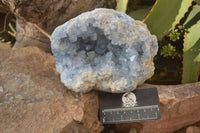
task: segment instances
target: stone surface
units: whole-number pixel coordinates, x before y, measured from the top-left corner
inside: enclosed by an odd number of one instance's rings
[[[37,48],[30,48],[25,48],[19,49],[12,51],[6,48],[0,48],[0,132],[3,133],[87,133],[97,133],[102,131],[103,127],[99,122],[97,117],[98,111],[98,98],[97,93],[93,91],[93,92],[82,95],[77,94],[66,89],[66,87],[60,82],[59,75],[55,69],[55,61],[53,56],[42,51]]]
[[[134,20],[126,14],[110,9],[99,8],[92,11],[84,13],[72,19],[55,29],[51,37],[51,45],[52,51],[56,59],[56,68],[61,74],[61,80],[67,88],[77,92],[87,92],[93,89],[101,90],[109,92],[117,93],[129,91],[135,89],[137,85],[141,85],[144,81],[152,76],[154,72],[153,58],[157,52],[158,46],[156,37],[150,33],[145,24],[139,21]]]
[[[31,46],[36,46],[48,52],[51,52],[50,45],[50,39],[45,36],[36,28],[35,28],[34,24],[36,24],[50,34],[51,34],[54,29],[54,28],[72,18],[75,17],[83,12],[92,10],[93,9],[100,7],[111,8],[115,8],[116,6],[116,0],[50,0],[52,1],[46,0],[0,0],[0,12],[1,10],[1,6],[4,6],[3,7],[11,12],[16,15],[16,20],[17,18],[16,25],[17,31],[16,42],[14,47],[15,49],[17,48]]]
[[[140,133],[172,133],[180,129],[193,124],[200,121],[200,82],[195,83],[182,85],[149,85],[145,85],[141,86],[141,88],[156,87],[158,88],[161,110],[162,120],[152,121],[141,122],[135,123],[121,124],[115,125],[117,130],[119,133],[123,133],[128,132],[130,128],[136,128],[139,132]]]
[[[192,126],[191,126],[186,129],[186,133],[200,133],[200,127]]]
[[[188,130],[188,128],[191,130],[189,127],[193,127],[192,128],[194,127],[196,130],[196,127],[200,129],[200,121],[198,122],[193,124],[185,127],[181,129],[174,133],[186,133],[186,130]],[[200,133],[200,132],[199,131],[199,133]]]
[[[0,42],[0,49],[10,49],[11,51],[11,45],[3,42]]]

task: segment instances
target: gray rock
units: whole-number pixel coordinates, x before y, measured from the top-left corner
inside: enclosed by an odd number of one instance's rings
[[[92,11],[84,13],[72,19],[55,29],[51,37],[51,48],[56,60],[56,69],[61,75],[61,80],[69,90],[70,89],[76,92],[87,92],[93,89],[116,93],[124,92],[133,90],[139,85],[152,76],[154,72],[153,58],[157,52],[158,46],[156,37],[150,33],[145,24],[139,21],[134,20],[125,14],[111,9],[106,9],[100,8]]]

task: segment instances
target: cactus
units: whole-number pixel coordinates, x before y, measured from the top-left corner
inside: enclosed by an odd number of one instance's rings
[[[196,3],[200,5],[200,0],[195,0]]]
[[[136,10],[132,11],[129,12],[128,15],[135,19],[143,21],[144,19],[144,17],[145,19],[152,7],[151,5],[141,5],[143,6],[138,6],[137,5]]]
[[[199,22],[200,16],[199,17],[200,10],[200,6],[198,5],[193,6],[192,4],[193,0],[173,0],[169,1],[157,0],[152,10],[145,20],[145,22],[148,26],[153,34],[156,34],[159,40],[165,33],[166,33],[180,23],[180,21],[183,17],[187,18],[185,23],[184,24],[185,27],[188,28],[188,33],[185,34],[183,54],[183,74],[182,83],[187,83],[194,82],[198,81],[198,78],[200,66],[199,64],[200,60],[200,20]],[[191,6],[192,8],[191,12],[188,11]],[[185,16],[186,13],[189,13],[189,15]],[[166,12],[166,10],[170,11],[172,12]],[[199,3],[199,0],[195,0],[198,1]],[[160,25],[162,26],[157,26]]]
[[[122,12],[126,13],[127,8],[128,4],[128,0],[117,0],[117,5],[116,10]]]
[[[189,83],[198,81],[198,78],[200,66],[200,16],[198,15],[200,12],[200,6],[198,5],[196,5],[192,7],[192,11],[189,14],[187,18],[185,23],[184,24],[186,28],[187,26],[189,33],[187,34],[185,34],[184,44],[183,55],[183,74],[182,83]]]
[[[191,5],[193,0],[157,0],[152,9],[144,21],[147,25],[151,32],[151,33],[156,35],[158,39],[160,39],[167,33],[172,29],[174,28],[176,24],[178,24],[188,10],[188,9]]]

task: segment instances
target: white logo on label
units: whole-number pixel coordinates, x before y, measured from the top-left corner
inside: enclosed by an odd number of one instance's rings
[[[122,95],[123,108],[124,107],[134,107],[137,103],[135,94],[131,92],[126,92],[126,93]]]

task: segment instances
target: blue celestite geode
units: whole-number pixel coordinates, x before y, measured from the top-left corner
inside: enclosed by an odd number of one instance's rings
[[[133,90],[135,88],[153,75],[154,71],[153,57],[156,55],[158,47],[156,37],[150,33],[145,24],[139,21],[136,21],[125,14],[111,9],[106,9],[100,8],[92,11],[84,13],[72,19],[55,29],[51,37],[51,48],[56,60],[56,69],[61,75],[61,80],[67,88],[76,92],[87,92],[93,89],[116,93],[124,92]]]

